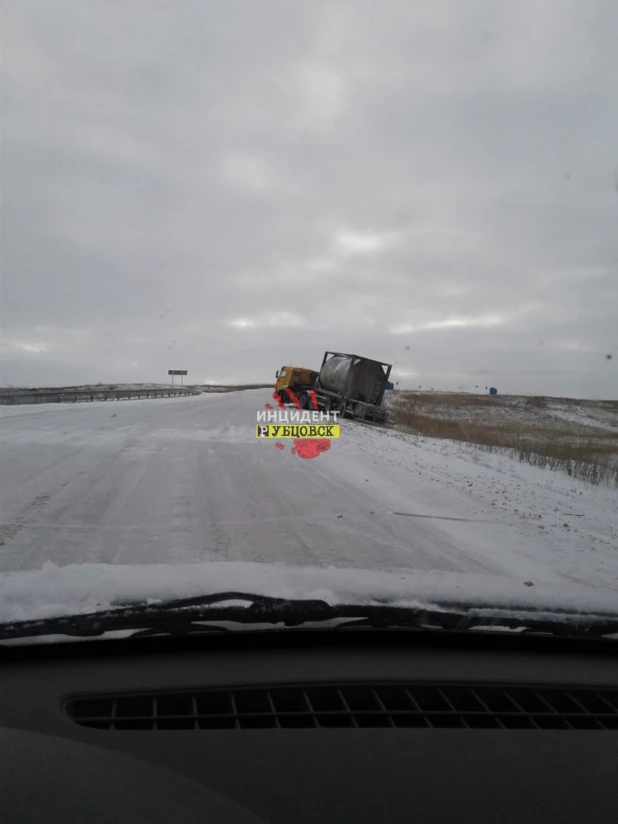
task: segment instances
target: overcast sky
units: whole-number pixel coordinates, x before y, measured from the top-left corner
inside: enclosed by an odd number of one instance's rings
[[[453,389],[492,385],[505,392],[618,398],[618,5],[615,0],[452,0],[327,0],[4,0],[3,62],[1,382],[19,385],[165,380],[168,368],[189,369],[190,382],[269,381],[283,363],[318,367],[325,349],[349,351],[392,362],[399,385]]]

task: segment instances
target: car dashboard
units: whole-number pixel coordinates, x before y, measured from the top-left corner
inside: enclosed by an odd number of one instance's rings
[[[427,633],[387,630],[339,631],[285,630],[206,634],[193,637],[103,640],[0,647],[1,805],[7,820],[25,822],[268,822],[274,824],[329,822],[502,822],[614,822],[618,820],[618,670],[615,643],[544,638],[522,638],[500,633]]]

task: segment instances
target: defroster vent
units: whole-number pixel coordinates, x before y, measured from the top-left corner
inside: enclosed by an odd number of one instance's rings
[[[601,689],[521,686],[462,685],[429,683],[356,683],[340,684],[214,689],[144,694],[104,695],[69,700],[65,708],[70,718],[79,725],[102,730],[210,730],[332,728],[422,728],[582,730],[618,730],[618,688]]]

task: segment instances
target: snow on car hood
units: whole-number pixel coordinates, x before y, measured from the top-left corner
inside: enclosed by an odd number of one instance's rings
[[[478,574],[397,570],[378,572],[352,568],[291,566],[282,563],[218,562],[173,565],[167,564],[143,565],[75,564],[60,567],[48,561],[38,570],[8,572],[0,575],[0,622],[39,619],[98,611],[129,603],[152,603],[219,592],[240,591],[293,599],[322,599],[330,603],[386,604],[417,607],[448,603],[474,604],[483,607],[503,609],[565,610],[618,614],[618,596],[615,590],[588,587],[579,585],[529,581]]]

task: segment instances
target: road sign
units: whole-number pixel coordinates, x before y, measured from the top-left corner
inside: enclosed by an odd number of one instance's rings
[[[186,376],[188,374],[187,370],[168,370],[168,375],[172,376],[172,387],[174,384],[174,376],[180,376],[181,378],[180,385],[181,383],[181,387],[183,382],[182,380],[182,376]]]

